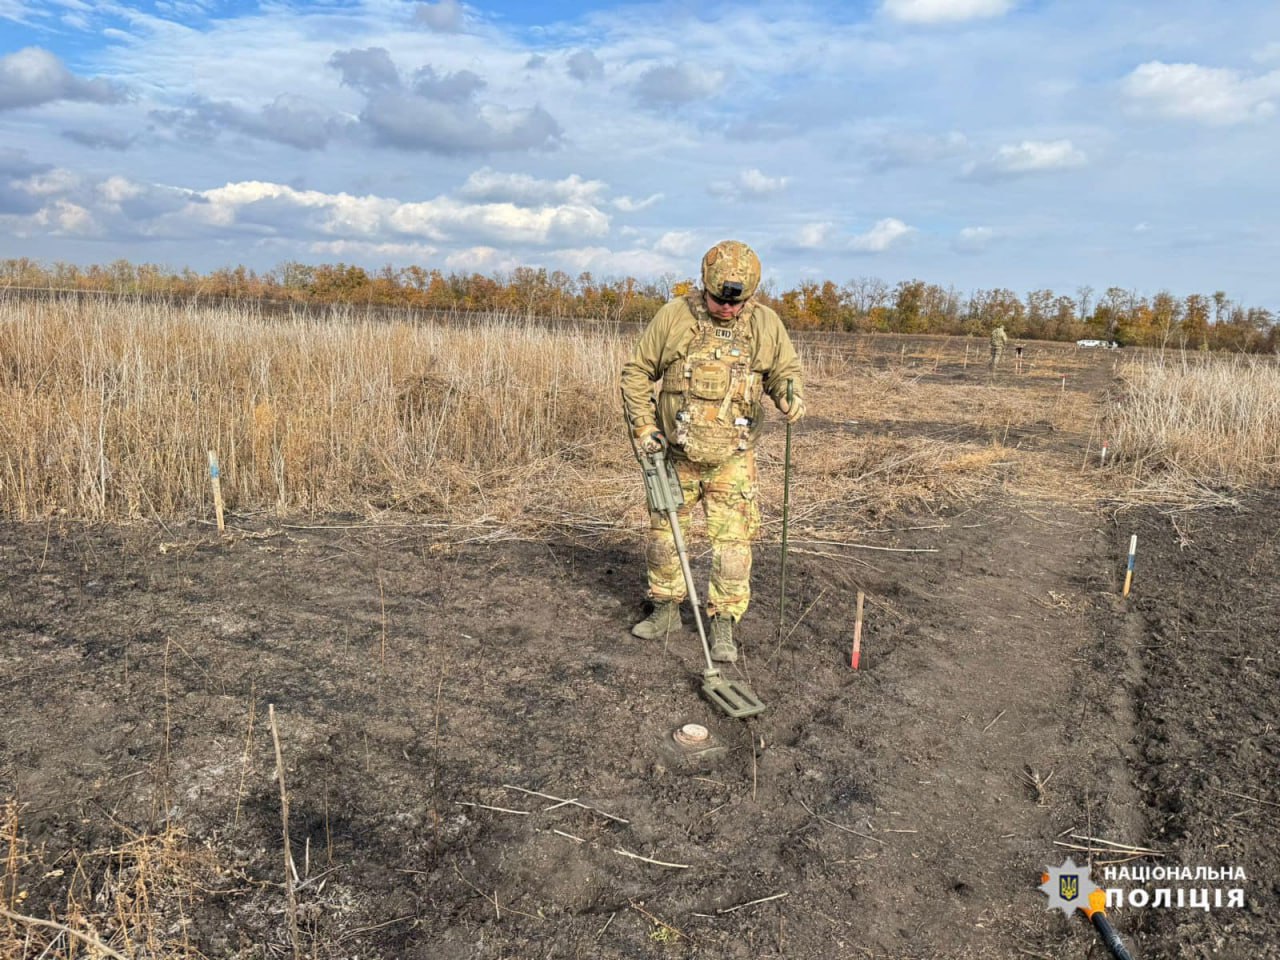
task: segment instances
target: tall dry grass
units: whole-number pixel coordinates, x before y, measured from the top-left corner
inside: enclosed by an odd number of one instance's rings
[[[372,515],[398,509],[455,525],[472,524],[525,534],[551,527],[593,538],[637,537],[648,526],[643,495],[621,417],[617,377],[638,331],[609,327],[568,330],[501,315],[463,327],[370,319],[340,307],[323,317],[264,318],[251,306],[200,307],[140,301],[127,305],[86,302],[0,304],[0,515],[23,520],[57,515],[94,521],[212,516],[207,450],[220,456],[222,491],[234,516],[255,512]],[[1067,413],[1059,394],[1034,395],[1029,411],[1016,409],[1024,392],[994,385],[977,391],[921,382],[918,359],[902,357],[891,369],[870,370],[865,357],[817,343],[801,346],[812,422],[797,438],[792,503],[798,517],[855,530],[865,517],[967,498],[1008,468],[1002,439],[1017,419]],[[762,497],[767,511],[781,500],[780,423],[762,447]],[[932,435],[870,436],[866,425],[887,420],[934,421]]]
[[[58,513],[94,520],[147,516],[174,517],[208,509],[207,449],[216,451],[222,463],[222,490],[231,509],[295,511],[363,510],[373,505],[445,510],[456,500],[483,497],[492,477],[508,480],[547,459],[572,460],[623,434],[615,384],[626,347],[617,334],[568,332],[498,317],[467,329],[369,321],[336,310],[324,319],[266,320],[247,307],[197,308],[141,301],[125,306],[96,303],[0,304],[0,513],[23,520]]]
[[[1123,365],[1120,372],[1122,387],[1108,418],[1107,437],[1116,457],[1114,466],[1140,488],[1151,489],[1163,483],[1186,484],[1225,491],[1280,481],[1280,370],[1271,360],[1237,355],[1210,361],[1169,355]]]

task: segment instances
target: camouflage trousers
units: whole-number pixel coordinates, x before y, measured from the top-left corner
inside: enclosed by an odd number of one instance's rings
[[[715,467],[702,467],[681,458],[672,458],[686,502],[677,514],[687,547],[692,510],[700,502],[705,513],[707,531],[712,549],[712,562],[707,609],[709,615],[730,616],[735,622],[741,618],[749,606],[752,544],[760,529],[760,513],[757,498],[757,474],[754,450],[748,450]],[[682,601],[688,592],[667,514],[651,511],[646,557],[650,598],[656,601]]]
[[[990,368],[995,371],[1003,355],[1004,349],[1003,345],[992,344],[990,350]]]

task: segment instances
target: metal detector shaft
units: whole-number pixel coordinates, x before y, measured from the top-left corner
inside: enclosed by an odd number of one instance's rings
[[[706,664],[701,691],[710,702],[729,716],[736,719],[749,719],[767,709],[747,684],[722,677],[713,662],[696,587],[678,514],[685,501],[677,472],[667,457],[666,439],[654,431],[659,449],[652,452],[645,451],[633,433],[632,440],[633,450],[643,472],[648,504],[651,511],[664,514],[668,520],[694,616]]]
[[[786,576],[788,545],[790,475],[792,428],[790,420],[788,419],[785,430],[784,485],[784,491],[782,515],[782,527],[779,610],[779,638],[781,638],[785,621],[786,585]],[[787,379],[787,394],[788,414],[794,401],[793,390],[793,380]]]
[[[714,671],[696,588],[677,512],[684,500],[678,482],[669,466],[664,450],[649,454],[642,454],[641,458],[646,480],[646,490],[651,507],[666,514],[669,521],[701,642],[708,671]]]
[[[1091,917],[1091,921],[1105,945],[1115,960],[1133,960],[1132,955],[1109,922],[1105,914],[1100,911],[1095,911]]]
[[[701,642],[708,671],[716,671],[711,659],[709,646],[701,613],[700,605],[681,530],[677,513],[673,509],[668,514],[689,597]]]

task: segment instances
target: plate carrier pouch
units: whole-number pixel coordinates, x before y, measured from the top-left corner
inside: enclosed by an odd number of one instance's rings
[[[703,466],[718,466],[748,448],[752,422],[751,415],[760,393],[761,383],[760,375],[751,371],[751,330],[749,322],[750,309],[745,309],[728,325],[716,324],[707,312],[698,295],[687,300],[696,321],[695,333],[685,358],[673,362],[663,374],[662,391],[683,395],[676,417],[675,444],[690,462]]]

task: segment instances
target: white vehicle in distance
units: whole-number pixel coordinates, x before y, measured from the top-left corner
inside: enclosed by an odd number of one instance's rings
[[[1083,339],[1075,341],[1078,348],[1094,348],[1115,349],[1119,346],[1115,341],[1111,341],[1096,339]]]

